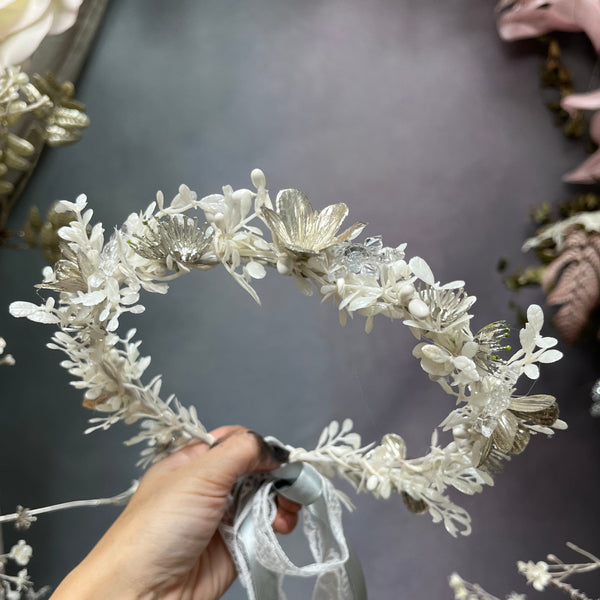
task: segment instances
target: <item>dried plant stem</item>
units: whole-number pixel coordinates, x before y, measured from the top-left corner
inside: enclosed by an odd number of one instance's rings
[[[566,593],[571,600],[593,600],[584,593],[578,590],[569,584],[561,581],[551,580],[550,585],[563,592]]]
[[[575,544],[571,542],[567,542],[567,547],[572,550],[588,558],[591,562],[595,563],[594,568],[600,568],[600,558],[599,558],[587,551],[581,548]]]
[[[137,488],[138,482],[134,481],[132,485],[126,490],[112,497],[86,500],[70,501],[35,509],[27,509],[28,516],[34,517],[43,514],[74,508],[91,507],[95,507],[107,505],[118,505],[125,504],[131,497]],[[18,512],[0,516],[0,524],[17,521],[21,518],[21,512]]]

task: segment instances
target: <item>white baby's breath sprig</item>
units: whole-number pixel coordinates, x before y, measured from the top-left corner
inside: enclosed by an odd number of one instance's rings
[[[588,561],[580,563],[565,563],[553,554],[548,555],[546,561],[517,561],[517,570],[525,577],[527,581],[536,591],[541,592],[545,591],[549,588],[553,588],[562,592],[572,600],[592,600],[586,594],[565,581],[569,576],[591,572],[600,568],[600,559],[572,543],[568,542],[567,546],[572,550],[583,556]],[[488,593],[481,586],[467,582],[456,573],[452,573],[449,579],[449,584],[454,592],[455,600],[499,600],[499,598]],[[525,595],[512,592],[506,596],[506,600],[527,600]]]
[[[281,274],[291,276],[303,294],[319,293],[324,301],[335,303],[342,323],[356,314],[366,317],[366,331],[371,331],[377,314],[404,322],[418,341],[413,353],[425,371],[457,404],[440,426],[452,439],[443,446],[435,429],[427,455],[410,459],[403,439],[397,434],[385,434],[380,443],[363,445],[350,420],[328,424],[314,450],[288,447],[292,460],[308,461],[325,476],[339,475],[358,489],[383,498],[398,492],[411,512],[429,512],[434,521],[443,523],[451,535],[470,533],[470,515],[448,497],[449,487],[470,495],[493,483],[492,475],[506,459],[523,451],[533,435],[564,428],[554,397],[544,395],[524,397],[515,394],[517,380],[523,375],[533,379],[539,376],[538,362],[547,363],[560,359],[554,339],[540,336],[544,317],[539,307],[530,307],[526,326],[520,333],[521,347],[505,359],[507,326],[499,321],[472,333],[470,325],[475,298],[467,294],[462,281],[440,284],[423,258],[405,259],[405,245],[385,247],[379,235],[358,242],[356,238],[365,226],[359,222],[340,234],[339,230],[348,210],[343,202],[315,211],[304,194],[296,190],[282,190],[273,207],[262,171],[256,169],[250,175],[256,191],[225,186],[221,193],[200,199],[184,185],[168,206],[160,193],[144,212],[130,215],[106,242],[101,224],[93,225],[85,196],[61,204],[59,209],[72,212],[75,218],[59,232],[62,241],[62,257],[53,268],[47,268],[40,288],[59,292],[44,303],[14,302],[10,308],[12,315],[59,326],[49,346],[68,355],[61,365],[75,378],[72,385],[84,391],[84,405],[99,412],[88,431],[107,428],[120,421],[140,424],[140,431],[126,443],[143,443],[142,464],[148,464],[196,439],[213,442],[193,407],[186,408],[173,396],[161,399],[161,375],[143,383],[151,358],[142,356],[133,329],[122,338],[117,332],[122,313],[141,313],[140,292],[166,293],[171,281],[193,270],[206,270],[222,264],[240,285],[259,303],[253,282],[266,276],[266,267],[274,267]],[[270,230],[272,241],[266,241],[261,224]]]
[[[471,583],[463,579],[456,573],[452,573],[449,578],[449,585],[453,591],[455,600],[499,600],[501,599],[489,593],[479,585]],[[506,600],[526,600],[526,596],[512,592],[506,596]]]
[[[27,566],[33,554],[33,548],[21,538],[17,543],[13,545],[8,553],[0,554],[0,600],[40,600],[46,597],[50,590],[48,586],[35,591],[26,569],[20,569],[16,575],[6,574],[6,564],[11,562],[20,567]],[[0,515],[0,525],[13,522],[18,530],[27,530],[37,519],[39,515],[70,509],[88,507],[96,507],[108,505],[122,505],[127,503],[138,487],[138,482],[134,481],[128,489],[112,497],[84,500],[70,501],[34,509],[28,509],[18,505],[15,513]]]
[[[549,587],[553,587],[561,590],[574,600],[591,600],[583,593],[564,581],[573,575],[591,572],[600,568],[600,558],[568,541],[567,547],[584,557],[587,561],[578,563],[566,563],[553,554],[549,554],[545,561],[539,561],[535,563],[531,561],[518,561],[517,565],[518,571],[526,577],[528,583],[532,585],[537,591],[542,591]]]

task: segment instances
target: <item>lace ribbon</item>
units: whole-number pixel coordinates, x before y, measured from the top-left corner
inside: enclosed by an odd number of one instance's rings
[[[284,576],[316,577],[312,600],[366,600],[367,596],[362,569],[356,556],[346,541],[341,521],[342,511],[340,495],[328,479],[322,476],[310,465],[299,462],[291,462],[268,474],[254,474],[241,479],[234,491],[232,507],[232,526],[222,525],[221,532],[237,567],[241,582],[247,591],[249,600],[285,600],[286,596],[282,588]],[[296,566],[286,555],[273,531],[272,523],[277,511],[275,499],[276,492],[303,505],[303,529],[315,562],[304,566]]]

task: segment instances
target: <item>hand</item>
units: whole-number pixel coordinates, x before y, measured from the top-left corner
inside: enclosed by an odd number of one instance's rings
[[[280,465],[267,443],[256,434],[241,426],[220,428],[210,433],[217,438],[217,443],[210,448],[202,443],[191,445],[175,453],[153,466],[145,475],[127,507],[91,552],[60,585],[49,600],[90,600],[112,598],[123,600],[211,600],[220,598],[235,579],[235,566],[217,529],[227,507],[227,495],[238,478],[250,472],[272,470]],[[301,505],[279,496],[277,514],[273,526],[278,533],[290,533],[296,525]]]

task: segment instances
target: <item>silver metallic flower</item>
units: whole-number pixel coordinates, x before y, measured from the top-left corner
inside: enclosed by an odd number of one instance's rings
[[[319,212],[313,209],[306,195],[296,189],[287,189],[279,192],[276,199],[276,211],[266,207],[262,207],[262,215],[273,236],[273,241],[278,248],[289,252],[300,258],[309,258],[334,245],[357,236],[366,225],[362,223],[357,223],[340,234],[336,235],[343,221],[348,213],[348,207],[343,203],[331,205]]]
[[[426,285],[420,285],[417,290],[418,298],[428,307],[430,307],[430,320],[436,324],[438,331],[442,332],[448,328],[453,327],[457,328],[467,323],[472,318],[468,311],[475,302],[476,298],[467,294],[463,287],[448,288]],[[456,282],[457,285],[464,282]]]
[[[478,331],[473,340],[478,344],[479,348],[473,359],[479,366],[489,372],[496,372],[500,366],[506,363],[499,353],[511,350],[511,346],[506,344],[506,340],[510,335],[510,325],[505,321],[498,321],[489,324]]]
[[[75,253],[65,242],[59,243],[60,256],[62,257],[54,264],[53,270],[52,279],[36,285],[37,288],[73,293],[88,291],[87,276],[91,275],[91,271],[87,268],[89,261],[84,253]]]
[[[148,226],[148,232],[143,236],[136,236],[137,242],[130,242],[137,254],[150,260],[157,260],[165,263],[168,268],[173,268],[173,261],[187,266],[196,266],[202,263],[202,257],[208,249],[213,233],[212,227],[206,223],[199,229],[198,224],[198,218],[193,219],[184,215],[174,215],[157,222],[155,230]]]

